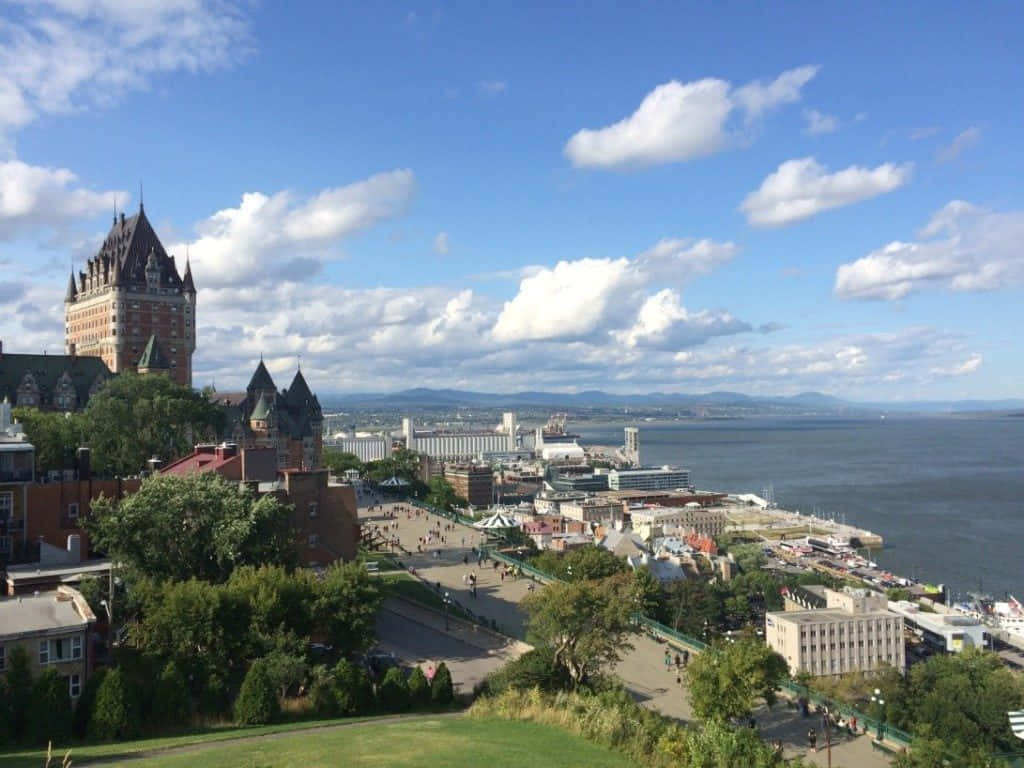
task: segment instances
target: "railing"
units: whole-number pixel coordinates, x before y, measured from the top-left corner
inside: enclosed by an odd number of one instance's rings
[[[829,698],[787,677],[779,686],[797,697],[806,696],[809,702],[828,708],[831,714],[837,714],[848,720],[855,716],[859,725],[863,724],[868,733],[879,739],[904,748],[909,747],[914,739],[912,735],[881,720],[870,717],[850,706]],[[683,649],[699,652],[709,649],[709,644],[680,632],[645,615],[640,615],[637,620],[639,625],[652,634]],[[545,584],[563,581],[553,575],[538,569],[523,561],[487,547],[483,547],[483,555],[519,568],[523,573]],[[439,509],[422,502],[410,500],[411,504],[428,512],[471,526],[475,521],[460,514]],[[1013,768],[1024,768],[1024,753],[1013,753],[1008,755],[995,755],[1002,759],[1019,759],[1019,762],[1012,762]]]

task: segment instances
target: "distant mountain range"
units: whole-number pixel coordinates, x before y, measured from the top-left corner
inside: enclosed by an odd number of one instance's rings
[[[322,394],[320,398],[328,410],[336,408],[378,408],[383,409],[465,407],[510,407],[593,408],[633,407],[698,409],[705,408],[765,411],[831,413],[875,412],[898,413],[942,413],[996,411],[1010,411],[1024,409],[1024,399],[896,402],[852,402],[818,392],[807,392],[789,396],[753,396],[735,392],[719,391],[700,394],[669,393],[621,394],[592,390],[572,394],[540,391],[530,391],[500,394],[449,389],[414,388],[391,393]]]

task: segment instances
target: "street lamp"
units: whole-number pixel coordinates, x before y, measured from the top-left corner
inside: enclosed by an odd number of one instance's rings
[[[445,630],[449,631],[450,628],[449,623],[449,605],[451,601],[450,597],[450,593],[446,591],[443,598],[444,611],[445,623]]]
[[[570,563],[567,567],[567,579],[568,581],[572,581],[573,573],[572,566]]]
[[[875,688],[871,697],[871,702],[878,706],[877,737],[879,741],[883,740],[884,734],[883,718],[884,716],[884,699],[882,698],[880,689]]]

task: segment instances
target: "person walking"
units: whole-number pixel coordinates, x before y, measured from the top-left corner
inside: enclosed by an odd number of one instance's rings
[[[809,750],[813,750],[816,754],[817,750],[817,735],[815,730],[813,727],[809,729],[807,737],[808,738]]]

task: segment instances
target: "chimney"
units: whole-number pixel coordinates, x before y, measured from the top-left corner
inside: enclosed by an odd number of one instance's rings
[[[77,534],[72,534],[67,537],[67,550],[71,557],[73,563],[81,563],[81,537]]]
[[[82,446],[77,449],[76,456],[76,461],[79,480],[89,480],[91,476],[90,451],[88,447]]]
[[[154,456],[147,461],[147,466],[151,474],[156,474],[162,468],[163,464],[162,460]]]

